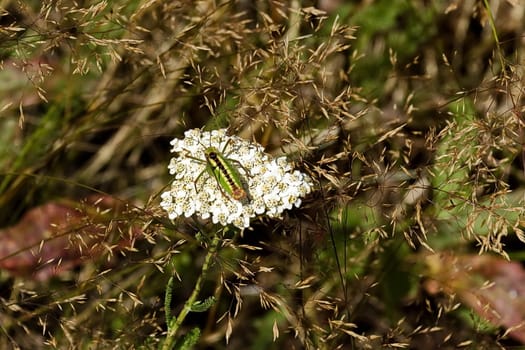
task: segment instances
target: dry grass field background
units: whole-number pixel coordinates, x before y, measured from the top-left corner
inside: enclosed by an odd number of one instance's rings
[[[0,7],[0,348],[5,349],[191,349],[508,349],[525,347],[524,195],[525,185],[524,49],[525,5],[519,0],[270,1],[55,0],[35,1],[3,0]],[[312,191],[278,219],[259,215],[244,232],[196,217],[179,217],[171,221],[159,204],[174,175],[169,175],[170,141],[195,128],[208,131],[227,127],[228,134],[262,145],[270,157],[284,156],[312,181]],[[206,175],[200,181],[216,181]]]

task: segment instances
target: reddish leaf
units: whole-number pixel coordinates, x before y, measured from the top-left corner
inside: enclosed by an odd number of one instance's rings
[[[427,282],[425,286],[428,292],[432,293],[443,292],[456,295],[479,315],[493,324],[507,329],[509,335],[520,342],[525,343],[525,272],[521,264],[493,256],[487,255],[474,255],[454,256],[450,254],[436,254],[427,256],[427,264],[432,279]]]
[[[104,253],[132,245],[135,238],[141,233],[140,228],[131,226],[128,220],[118,220],[125,211],[126,205],[109,197],[91,197],[80,203],[69,201],[52,202],[32,209],[26,213],[16,225],[0,230],[1,243],[0,248],[0,268],[6,269],[15,275],[29,277],[42,281],[80,264],[87,259],[91,259]]]

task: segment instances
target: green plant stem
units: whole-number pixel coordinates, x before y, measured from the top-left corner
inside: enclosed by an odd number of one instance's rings
[[[498,58],[500,62],[502,72],[505,73],[506,69],[505,68],[505,61],[503,56],[501,47],[495,24],[495,22],[491,8],[488,0],[484,0],[484,4],[486,9],[489,16],[489,22],[494,39],[497,48],[497,52]]]
[[[185,303],[185,304],[173,324],[168,324],[168,329],[166,338],[162,346],[162,350],[168,350],[172,348],[176,340],[176,335],[179,328],[187,315],[191,310],[192,306],[196,302],[206,276],[211,266],[210,262],[217,249],[219,241],[219,235],[216,234],[209,246],[208,251],[203,264],[201,272],[197,280],[192,293]]]
[[[299,35],[301,20],[301,0],[292,0],[290,8],[290,17],[288,23],[289,23],[288,28],[286,35],[286,39],[288,43],[292,41],[296,40]]]

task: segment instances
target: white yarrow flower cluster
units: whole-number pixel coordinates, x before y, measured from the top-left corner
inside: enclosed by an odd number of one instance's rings
[[[172,220],[180,216],[189,217],[195,214],[204,219],[211,219],[213,223],[225,226],[231,224],[242,229],[249,227],[251,219],[259,215],[266,215],[270,217],[279,217],[284,210],[300,206],[302,197],[311,192],[312,184],[308,176],[292,168],[291,164],[283,157],[274,159],[265,153],[263,147],[236,136],[228,136],[225,129],[214,130],[210,132],[193,129],[185,132],[184,138],[171,140],[172,150],[177,155],[172,158],[168,167],[169,171],[174,177],[170,190],[161,195],[161,206]],[[227,194],[211,171],[206,161],[205,152],[209,147],[215,147],[231,165],[237,169],[242,179],[243,187],[247,194],[247,199],[237,200]]]

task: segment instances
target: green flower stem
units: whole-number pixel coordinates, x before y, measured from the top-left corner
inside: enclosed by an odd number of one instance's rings
[[[210,262],[217,249],[219,242],[219,235],[216,234],[209,246],[208,251],[203,264],[202,269],[191,295],[186,301],[184,306],[173,323],[168,323],[168,329],[166,339],[162,346],[162,350],[168,350],[172,348],[177,339],[176,336],[178,330],[185,318],[190,311],[197,300],[205,278],[211,266]]]

